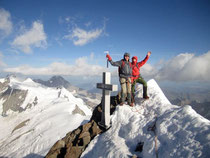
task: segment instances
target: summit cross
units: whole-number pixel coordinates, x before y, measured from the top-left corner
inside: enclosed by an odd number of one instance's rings
[[[102,89],[102,111],[101,122],[99,122],[100,125],[106,129],[108,129],[110,126],[110,91],[116,91],[118,90],[118,86],[116,85],[112,85],[111,82],[111,73],[109,72],[103,72],[103,80],[102,78],[103,83],[97,83],[97,88]]]

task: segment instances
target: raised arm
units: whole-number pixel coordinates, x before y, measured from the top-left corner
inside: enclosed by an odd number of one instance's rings
[[[140,62],[138,62],[138,66],[139,68],[145,64],[149,58],[151,54],[150,50],[147,54],[148,55],[144,58],[145,59]]]
[[[117,62],[112,61],[112,59],[110,55],[108,54],[105,56],[109,59],[108,60],[112,66],[118,66],[118,67],[122,65],[122,61],[121,60],[119,61],[115,61]]]

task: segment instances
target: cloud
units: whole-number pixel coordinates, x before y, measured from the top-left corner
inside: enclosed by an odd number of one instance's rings
[[[163,80],[180,82],[185,81],[210,81],[210,50],[207,53],[197,56],[191,53],[186,53],[180,54],[172,58],[167,61],[163,61],[159,62],[155,65],[149,64],[149,60],[141,69],[140,72],[143,77],[148,79],[150,78],[154,78],[157,80],[163,81]],[[94,53],[91,53],[90,56],[81,57],[75,60],[75,63],[72,65],[60,62],[55,62],[45,67],[37,68],[26,65],[21,66],[12,68],[4,68],[4,72],[19,73],[26,75],[62,75],[81,76],[85,77],[86,76],[100,76],[102,72],[107,71],[106,68],[96,64],[88,64],[92,61],[95,61],[94,57]],[[111,71],[113,76],[118,76],[118,72],[115,68],[110,66],[108,71]]]
[[[91,61],[90,57],[81,57],[76,60],[74,65],[69,65],[65,63],[57,62],[55,62],[51,64],[48,66],[40,68],[35,68],[28,65],[23,65],[18,67],[10,68],[5,68],[4,71],[6,72],[15,73],[19,73],[25,75],[62,75],[81,76],[97,76],[101,75],[102,72],[107,70],[103,67],[98,65],[90,64],[88,64],[89,58]],[[92,54],[91,55],[92,57]]]
[[[2,8],[0,8],[0,38],[1,40],[7,36],[12,32],[13,25],[11,21],[11,17],[9,12]]]
[[[3,55],[0,50],[0,67],[4,67],[7,66],[3,61]]]
[[[179,79],[182,80],[186,81],[189,80],[197,80],[206,81],[210,81],[210,51],[200,56],[195,56],[188,61],[182,69],[179,75]]]
[[[179,80],[180,74],[180,73],[182,70],[191,59],[193,58],[194,54],[184,53],[186,54],[180,54],[175,57],[174,57],[168,61],[164,62],[162,66],[158,72],[158,74],[156,76],[157,79],[166,80]]]
[[[33,52],[31,47],[44,48],[47,46],[47,40],[46,42],[47,37],[44,31],[44,29],[43,24],[39,21],[34,21],[31,29],[25,31],[24,34],[20,35],[21,36],[16,37],[12,43],[12,46],[24,52],[25,53],[31,53]]]
[[[67,16],[65,17],[59,16],[58,21],[59,24],[73,24],[74,26],[76,18],[72,16]]]
[[[154,78],[154,75],[157,74],[158,69],[157,71],[156,67],[153,66],[147,63],[142,67],[141,67],[140,71],[141,69],[140,74],[144,74],[141,76],[148,78]]]
[[[96,29],[88,31],[85,30],[78,27],[74,29],[73,28],[72,34],[70,34],[63,37],[66,39],[68,39],[73,41],[74,45],[78,46],[82,46],[96,39],[102,34],[103,30],[103,28],[101,29]]]
[[[63,24],[67,26],[66,29],[69,32],[65,34],[64,35],[62,39],[67,39],[72,41],[75,46],[83,46],[95,40],[101,36],[103,35],[108,36],[108,35],[105,31],[106,26],[106,22],[109,20],[107,18],[103,18],[103,21],[102,26],[94,28],[92,28],[93,25],[91,21],[85,22],[84,21],[85,20],[81,18],[84,18],[80,16],[71,16],[66,17],[59,17],[58,23],[63,25]],[[84,22],[81,22],[82,20]]]
[[[195,54],[189,53],[180,54],[167,61],[163,63],[159,67],[161,68],[156,68],[156,66],[146,65],[142,67],[142,72],[143,76],[151,78],[151,77],[156,79],[159,80],[164,80],[180,82],[181,81],[210,81],[210,51],[208,51],[208,52],[204,54],[199,56],[195,56]]]

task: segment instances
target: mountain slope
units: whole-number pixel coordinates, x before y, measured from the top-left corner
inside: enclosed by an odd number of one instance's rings
[[[115,112],[111,115],[112,127],[104,133],[93,138],[81,157],[92,158],[97,157],[131,157],[136,154],[139,157],[152,158],[156,156],[155,147],[155,135],[153,131],[148,131],[148,128],[152,126],[156,121],[156,129],[158,149],[158,157],[180,157],[187,158],[200,157],[205,158],[210,157],[210,121],[197,114],[189,105],[181,106],[177,106],[170,103],[154,80],[148,81],[148,92],[150,99],[143,102],[142,97],[142,85],[137,86],[136,99],[137,104],[134,108],[127,105],[121,106],[117,106]],[[69,131],[73,131],[81,125],[89,121],[92,113],[87,107],[81,99],[75,97],[68,91],[64,88],[52,88],[46,87],[34,82],[30,79],[20,81],[14,78],[10,78],[9,86],[12,90],[8,93],[5,93],[5,98],[18,97],[12,92],[15,90],[28,91],[20,107],[25,110],[21,111],[23,112],[10,110],[6,112],[7,116],[5,117],[0,116],[0,157],[16,158],[23,157],[32,158],[36,157],[40,158],[45,156],[55,142],[62,139]],[[143,148],[143,152],[135,152],[136,147],[139,142],[144,142]],[[5,100],[0,98],[0,109],[2,109]],[[4,93],[8,89],[0,84],[3,88],[0,90]],[[1,84],[6,80],[0,79]]]
[[[137,87],[136,99],[137,105],[133,108],[126,105],[121,107],[117,107],[115,112],[111,117],[112,123],[112,127],[106,132],[96,137],[89,145],[81,157],[90,158],[107,157],[105,158],[117,157],[126,158],[135,155],[139,157],[154,158],[155,156],[155,137],[154,132],[148,131],[148,127],[152,127],[157,117],[156,125],[158,152],[158,157],[175,157],[173,158],[181,157],[186,158],[200,157],[204,158],[210,157],[210,121],[197,114],[189,105],[182,106],[182,107],[171,105],[167,98],[164,95],[154,80],[150,80],[148,83],[148,91],[150,99],[144,102],[141,101],[142,93],[141,85]],[[143,151],[141,152],[135,152],[136,147],[139,142],[144,142]]]
[[[35,79],[34,81],[48,87],[59,87],[59,88],[63,87],[65,88],[72,93],[75,97],[83,99],[84,102],[91,108],[95,108],[95,106],[99,104],[101,99],[101,94],[97,93],[90,93],[86,90],[82,89],[72,85],[66,80],[63,77],[59,76],[52,76],[48,81],[44,81],[40,79]]]
[[[80,125],[86,123],[90,118],[92,113],[90,109],[84,104],[83,100],[79,98],[75,98],[71,93],[64,88],[52,88],[46,87],[34,82],[29,78],[23,81],[21,81],[11,76],[8,87],[14,90],[27,91],[27,93],[21,105],[18,106],[25,110],[21,111],[23,112],[10,110],[6,111],[7,117],[0,116],[0,157],[6,157],[17,158],[26,156],[27,157],[43,157],[54,143],[61,138],[68,132],[76,128]],[[2,107],[6,100],[2,98],[0,101],[0,109],[4,109]],[[7,94],[6,99],[9,100],[12,95],[19,98],[20,97],[13,94]],[[1,79],[0,80],[3,84],[5,80]]]

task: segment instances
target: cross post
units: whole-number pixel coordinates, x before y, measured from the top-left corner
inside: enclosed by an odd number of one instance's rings
[[[118,90],[118,86],[116,85],[111,85],[111,73],[109,72],[103,72],[103,76],[102,83],[97,83],[97,88],[102,89],[102,111],[101,122],[99,122],[99,125],[106,129],[108,129],[110,126],[110,91],[116,91]]]

